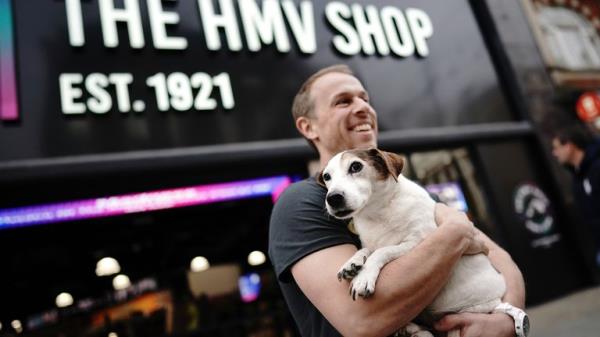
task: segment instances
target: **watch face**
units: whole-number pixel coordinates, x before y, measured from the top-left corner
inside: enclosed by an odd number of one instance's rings
[[[523,318],[523,332],[524,336],[528,336],[529,335],[530,325],[529,319],[527,315],[526,314]]]

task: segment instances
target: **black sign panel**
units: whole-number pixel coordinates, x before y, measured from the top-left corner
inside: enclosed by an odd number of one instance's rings
[[[292,99],[303,80],[319,68],[338,63],[345,63],[352,67],[370,92],[379,117],[381,131],[400,129],[504,121],[512,118],[501,93],[493,67],[467,0],[445,0],[443,7],[437,0],[379,1],[203,0],[20,0],[12,2],[17,91],[19,99],[18,120],[0,122],[0,161],[207,145],[298,138],[290,113]]]

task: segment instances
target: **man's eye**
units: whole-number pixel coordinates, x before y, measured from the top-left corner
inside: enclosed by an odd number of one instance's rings
[[[341,99],[336,102],[336,105],[346,105],[351,103],[350,99]]]
[[[356,161],[352,163],[349,168],[349,173],[352,174],[356,173],[361,171],[363,167],[362,163]]]
[[[323,174],[323,179],[324,181],[328,181],[332,178],[331,177],[328,173],[324,173],[326,174]]]

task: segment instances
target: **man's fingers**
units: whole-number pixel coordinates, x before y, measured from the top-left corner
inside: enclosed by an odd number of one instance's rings
[[[455,314],[451,314],[443,317],[443,318],[436,322],[434,326],[436,330],[441,331],[449,331],[455,329],[460,329],[465,323],[465,318],[461,315]]]
[[[464,255],[473,255],[482,253],[486,255],[490,254],[489,253],[489,249],[485,243],[477,237],[476,237],[471,240],[471,243],[467,249],[464,253]]]

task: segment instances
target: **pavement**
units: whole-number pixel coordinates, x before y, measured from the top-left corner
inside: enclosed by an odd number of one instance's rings
[[[529,337],[600,337],[600,286],[579,291],[561,298],[540,305],[529,307],[526,310],[530,318],[531,325],[531,329]]]

